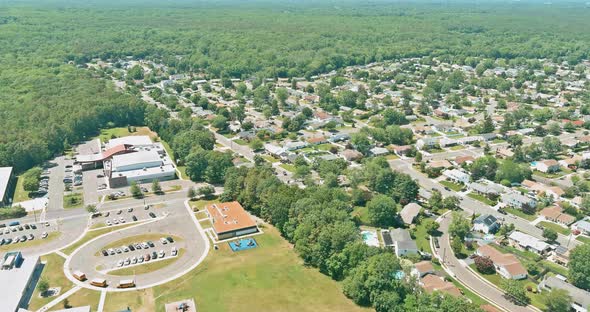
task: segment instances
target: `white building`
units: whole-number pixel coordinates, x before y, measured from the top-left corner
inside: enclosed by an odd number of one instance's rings
[[[470,175],[466,173],[456,169],[452,169],[448,170],[444,170],[442,174],[450,180],[457,183],[461,183],[465,185],[467,185],[470,181]]]
[[[144,183],[149,183],[156,179],[160,181],[175,179],[176,175],[176,169],[173,163],[168,156],[162,155],[155,150],[143,150],[143,151],[113,156],[112,160],[105,162],[105,171],[109,177],[109,181],[110,187],[119,187],[128,185],[133,182]]]
[[[140,148],[153,145],[154,144],[149,136],[126,136],[124,137],[123,137],[111,139],[105,145],[105,149],[108,149],[116,146],[125,144],[126,145],[132,145],[137,148]]]
[[[4,312],[16,312],[21,308],[25,307],[30,299],[26,294],[31,294],[42,268],[39,264],[39,257],[32,257],[23,258],[22,254],[17,251],[5,253],[0,260],[2,263],[0,273],[0,310]]]

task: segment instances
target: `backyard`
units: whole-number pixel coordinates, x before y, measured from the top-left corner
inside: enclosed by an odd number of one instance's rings
[[[496,205],[496,202],[495,202],[491,200],[486,197],[479,194],[473,193],[469,193],[468,196],[483,203],[487,205],[492,206]]]

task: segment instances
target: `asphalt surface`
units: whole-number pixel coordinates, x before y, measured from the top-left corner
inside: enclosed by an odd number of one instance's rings
[[[184,200],[167,201],[168,208],[152,209],[160,218],[164,212],[169,212],[167,216],[141,225],[112,232],[88,243],[72,254],[68,269],[71,272],[79,270],[85,273],[90,281],[95,278],[103,278],[107,280],[110,287],[116,287],[120,280],[134,278],[138,287],[155,284],[166,278],[179,274],[190,268],[206,251],[206,238],[202,236],[195,224],[190,221],[191,217],[183,204]],[[164,250],[166,255],[170,255],[171,245],[163,245],[159,242],[154,241],[156,247],[143,250],[119,254],[111,256],[95,255],[105,246],[123,238],[150,233],[162,234],[163,237],[170,235],[182,238],[183,242],[177,242],[173,245],[185,249],[184,254],[177,259],[174,264],[149,273],[129,276],[113,276],[103,270],[108,269],[113,269],[117,262],[128,257],[143,255],[148,252]]]
[[[527,312],[536,311],[530,308],[516,305],[504,297],[504,293],[500,290],[484,281],[473,272],[466,268],[462,262],[455,257],[450,246],[448,228],[452,218],[448,215],[441,220],[439,229],[443,234],[439,239],[440,249],[434,248],[434,253],[440,256],[444,265],[448,268],[459,281],[473,289],[481,296],[485,297],[490,301],[501,307],[507,311],[514,312]]]

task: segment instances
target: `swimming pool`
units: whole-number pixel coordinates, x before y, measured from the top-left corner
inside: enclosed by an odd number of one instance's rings
[[[233,252],[250,249],[257,247],[257,242],[252,238],[244,238],[246,239],[241,239],[238,241],[233,241],[228,243]]]
[[[379,241],[377,237],[377,233],[374,231],[365,230],[361,231],[362,238],[366,245],[378,247],[380,246]]]

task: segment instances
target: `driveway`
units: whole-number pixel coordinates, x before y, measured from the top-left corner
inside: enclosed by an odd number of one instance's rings
[[[443,234],[439,239],[440,248],[434,248],[433,252],[441,261],[446,268],[453,273],[454,277],[469,288],[475,291],[480,296],[485,298],[507,311],[514,312],[530,312],[535,310],[528,307],[519,306],[504,298],[504,293],[495,287],[482,280],[482,278],[478,276],[473,272],[466,268],[464,263],[458,260],[453,253],[449,241],[448,228],[451,221],[450,213],[441,220],[439,229]]]
[[[71,160],[66,160],[64,156],[59,156],[53,161],[58,165],[49,169],[49,190],[48,188],[49,199],[47,207],[48,210],[63,210],[63,197],[65,188],[63,180],[65,173],[65,167],[66,163],[71,164],[74,162]]]

